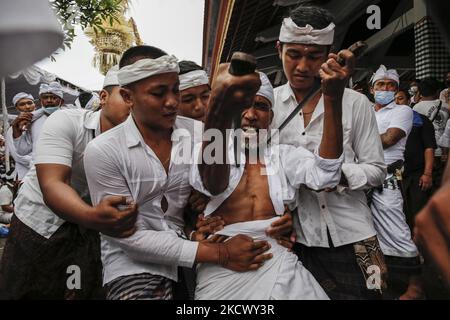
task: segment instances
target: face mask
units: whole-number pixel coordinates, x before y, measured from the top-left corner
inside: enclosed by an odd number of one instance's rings
[[[395,100],[395,92],[391,91],[375,91],[375,96],[374,94],[375,101],[376,103],[384,106],[389,104]]]
[[[44,108],[44,113],[48,115],[48,116],[50,115],[59,109],[59,107],[44,107],[43,110]]]

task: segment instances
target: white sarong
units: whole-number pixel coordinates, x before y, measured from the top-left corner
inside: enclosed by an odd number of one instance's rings
[[[273,239],[266,236],[265,231],[278,217],[272,219],[239,223],[229,225],[216,234],[224,235],[231,237],[240,234],[246,235],[256,240],[266,240],[272,245],[269,252],[273,254],[273,258],[265,262],[263,266],[256,271],[236,272],[214,264],[199,264],[197,270],[197,284],[195,294],[195,300],[328,300],[327,295],[309,271],[304,267],[295,254],[282,247]]]

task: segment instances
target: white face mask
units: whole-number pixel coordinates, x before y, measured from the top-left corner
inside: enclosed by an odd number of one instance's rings
[[[389,104],[395,100],[395,96],[396,92],[392,91],[375,91],[374,97],[377,104],[385,106]]]

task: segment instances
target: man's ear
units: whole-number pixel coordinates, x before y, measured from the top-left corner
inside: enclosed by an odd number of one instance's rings
[[[102,109],[104,105],[105,106],[107,102],[109,97],[109,93],[108,91],[103,89],[99,94],[100,102],[100,106]]]
[[[271,125],[274,117],[274,112],[271,108],[270,110],[269,123],[269,125]]]
[[[370,92],[373,96],[375,93],[374,88],[372,85],[370,88]]]
[[[123,87],[121,87],[120,90],[120,95],[121,95],[123,99],[126,104],[133,105],[133,98],[131,90],[127,88]]]
[[[279,41],[277,41],[276,47],[278,51],[279,58],[282,59],[282,51],[283,47],[281,42]]]

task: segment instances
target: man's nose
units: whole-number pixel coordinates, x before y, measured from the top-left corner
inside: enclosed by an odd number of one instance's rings
[[[306,57],[303,57],[299,59],[297,64],[296,67],[296,71],[299,72],[304,73],[308,71],[308,69]]]
[[[253,121],[257,119],[257,115],[256,114],[255,109],[254,107],[250,107],[250,108],[246,110],[244,114],[244,118],[248,120],[249,121]]]
[[[171,93],[167,96],[165,103],[165,105],[167,108],[176,109],[178,105],[180,100],[180,96],[179,94]]]
[[[198,98],[197,98],[195,103],[194,110],[197,111],[201,111],[206,109],[206,105],[203,100],[204,99]]]

